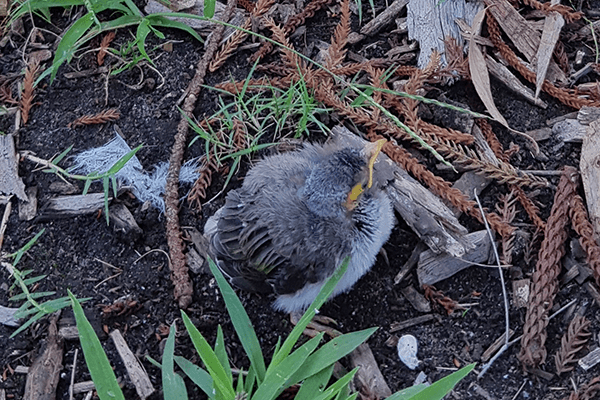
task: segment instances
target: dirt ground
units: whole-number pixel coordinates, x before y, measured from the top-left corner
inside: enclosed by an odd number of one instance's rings
[[[99,213],[67,218],[19,220],[16,200],[9,218],[2,251],[11,253],[25,244],[34,234],[45,228],[45,232],[19,264],[20,269],[34,269],[34,275],[46,275],[35,291],[56,291],[56,296],[64,296],[69,288],[77,297],[92,297],[83,306],[124,386],[125,398],[138,398],[113,344],[106,333],[119,328],[133,352],[140,358],[157,391],[150,399],[162,399],[160,371],[145,359],[146,354],[160,361],[168,327],[177,320],[178,335],[175,352],[199,363],[184,330],[173,292],[166,254],[150,250],[169,251],[165,236],[165,216],[126,193],[116,199],[130,210],[144,233],[132,237],[113,230]],[[368,343],[392,391],[410,386],[421,370],[432,382],[471,362],[481,363],[481,355],[505,329],[501,287],[496,270],[473,266],[436,285],[446,296],[469,306],[450,315],[434,307],[435,320],[390,334],[391,324],[423,315],[402,296],[401,289],[411,285],[420,291],[415,271],[397,286],[393,280],[420,240],[400,218],[385,248],[388,260],[380,256],[374,268],[348,293],[329,301],[320,312],[337,320],[340,332],[379,327]],[[196,64],[203,51],[202,45],[185,34],[165,29],[167,40],[173,40],[172,52],[159,47],[152,52],[155,71],[144,64],[107,79],[106,73],[68,79],[65,73],[96,68],[94,52],[61,67],[51,86],[47,79],[40,84],[28,124],[17,131],[17,151],[27,151],[47,160],[72,145],[72,154],[108,143],[118,129],[131,147],[144,144],[137,156],[147,172],[168,159],[181,115],[177,104],[193,75]],[[555,300],[556,309],[574,299],[576,306],[549,323],[547,345],[549,357],[541,368],[551,373],[551,379],[525,374],[517,358],[519,342],[502,355],[480,381],[471,373],[448,397],[456,399],[561,399],[598,374],[598,367],[586,372],[579,368],[559,376],[554,374],[554,356],[573,313],[582,311],[591,322],[592,338],[583,353],[598,346],[599,319],[598,305],[582,286],[572,281],[561,288]],[[212,276],[202,272],[192,275],[194,287],[193,303],[187,311],[204,336],[213,341],[219,324],[223,326],[232,364],[240,368],[248,365]],[[0,325],[0,384],[9,399],[21,399],[27,375],[12,372],[18,366],[31,366],[47,335],[48,321],[43,319],[15,338],[8,338],[15,329]],[[547,110],[537,108],[510,92],[498,81],[492,78],[492,90],[500,112],[514,129],[527,131],[545,126],[547,120],[574,111],[543,93],[540,97],[549,104]],[[581,144],[571,142],[559,147],[555,138],[539,143],[549,160],[543,163],[533,158],[522,140],[495,123],[494,130],[506,149],[512,141],[522,148],[510,161],[517,167],[528,170],[558,170],[565,165],[578,166]],[[279,337],[285,337],[292,328],[288,315],[271,310],[272,298],[238,291],[268,358]],[[52,197],[71,192],[55,174],[45,174],[34,164],[22,159],[18,171],[27,187],[37,187],[40,209]],[[206,200],[218,196],[199,213],[183,201],[180,216],[182,226],[202,230],[205,220],[224,203],[223,176],[215,176]],[[302,53],[316,39],[328,41],[339,19],[332,17],[333,7],[327,7],[306,21],[306,33],[293,42]],[[246,76],[251,67],[247,60],[254,49],[237,52],[219,72],[207,76],[208,85]],[[16,35],[1,49],[0,74],[9,75],[23,70],[23,36]],[[419,341],[418,357],[422,362],[414,372],[401,363],[390,338],[404,334],[413,334]],[[431,92],[479,111],[485,112],[470,82],[460,82]],[[119,109],[120,119],[109,124],[67,128],[67,124],[82,115],[95,113],[110,107]],[[505,275],[510,296],[512,280],[531,276],[536,260],[524,261],[525,242],[518,243],[512,269]],[[67,341],[56,399],[67,399],[75,348],[80,348],[78,341]],[[390,47],[388,32],[349,47],[356,53],[384,54]],[[215,93],[203,90],[195,108],[198,118],[212,114],[217,104]],[[123,315],[103,315],[102,308],[126,296],[137,304]],[[10,306],[12,280],[4,267],[0,269],[0,305]],[[450,127],[456,115],[429,105],[429,122]],[[544,221],[549,216],[555,189],[541,189],[536,198]],[[36,18],[35,24],[59,34],[69,22],[66,15],[56,12],[50,25]],[[485,206],[492,208],[499,194],[508,192],[504,185],[492,185],[481,195]],[[510,326],[521,335],[526,309],[510,306]],[[91,379],[80,351],[77,361],[75,383]],[[226,189],[238,188],[249,165],[246,159]],[[520,208],[514,223],[533,233],[532,224]],[[132,34],[120,29],[112,46],[116,48],[130,40]],[[570,62],[585,43],[565,43]],[[186,159],[201,155],[203,150],[199,141],[186,151]],[[471,231],[482,229],[480,224],[468,216],[460,220]],[[600,10],[600,1],[583,1],[583,12]],[[14,120],[4,117],[0,122],[2,132],[11,132]],[[188,384],[190,399],[205,398],[195,386]],[[74,325],[72,313],[65,310],[59,323]],[[367,1],[363,2],[365,22],[372,18]],[[149,49],[165,41],[149,37]],[[582,21],[566,27],[563,33],[580,28]],[[29,18],[23,19],[25,33],[33,27]],[[434,170],[450,181],[459,176]],[[378,13],[386,7],[382,1],[375,1]],[[101,184],[93,184],[91,192],[101,192]],[[53,44],[53,35],[43,34],[47,43]],[[75,182],[75,193],[80,193],[84,185]],[[557,185],[559,176],[549,176],[550,183]],[[315,132],[309,140],[325,139]],[[353,14],[353,30],[357,30],[358,20]],[[589,50],[583,64],[593,59]],[[586,79],[597,80],[599,75],[590,74]]]

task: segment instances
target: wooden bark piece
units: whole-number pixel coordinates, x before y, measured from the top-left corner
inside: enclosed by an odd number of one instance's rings
[[[0,324],[8,326],[15,327],[19,326],[18,322],[14,319],[14,315],[18,310],[18,308],[11,308],[5,307],[0,305]]]
[[[526,86],[504,65],[496,61],[488,55],[486,55],[486,64],[489,72],[509,88],[513,92],[521,96],[529,102],[544,109],[546,109],[548,105],[541,99],[537,98],[533,90]]]
[[[537,52],[541,39],[541,33],[533,28],[523,16],[506,0],[484,0],[485,4],[490,7],[488,9],[517,48],[526,58],[529,62],[533,61]],[[567,77],[554,61],[551,61],[548,68],[547,79],[552,82],[568,83]]]
[[[21,201],[27,201],[27,196],[25,192],[25,186],[18,174],[18,164],[15,151],[13,135],[0,135],[0,192],[6,195],[15,194]]]
[[[458,221],[450,209],[439,199],[409,175],[384,154],[380,154],[374,166],[374,180],[385,187],[386,193],[390,198],[395,209],[422,240],[436,253],[443,252],[459,257],[475,246],[466,239],[467,230]],[[343,127],[338,125],[332,129],[332,137],[333,141],[344,140],[359,145],[366,142]]]
[[[600,243],[600,155],[599,148],[600,150],[600,119],[589,125],[586,135],[583,140],[580,162],[580,168],[590,220],[594,229],[596,243]]]
[[[363,391],[367,391],[368,398],[379,398],[383,399],[389,397],[392,393],[378,367],[373,354],[369,346],[365,342],[359,346],[349,355],[352,368],[356,367],[360,367],[355,376],[355,382],[357,382],[357,386],[362,388]]]
[[[411,0],[407,7],[408,11],[407,16],[409,39],[418,41],[421,49],[418,60],[418,67],[422,69],[428,64],[433,50],[442,54],[442,63],[445,64],[446,60],[444,55],[445,49],[444,41],[446,37],[450,36],[456,39],[461,47],[463,42],[458,25],[454,22],[456,18],[465,20],[467,24],[471,25],[474,17],[483,7],[482,3],[478,2],[469,2],[462,0],[445,1],[441,2],[438,0]]]
[[[491,253],[491,243],[487,231],[483,230],[466,235],[471,242],[475,243],[476,247],[461,258],[457,258],[447,254],[436,254],[430,250],[424,251],[421,255],[417,269],[417,273],[420,285],[432,285],[451,276],[475,263],[486,263],[490,257]]]
[[[28,198],[28,201],[19,201],[19,206],[18,210],[19,220],[29,221],[36,217],[37,211],[37,196],[38,190],[36,186],[26,188],[26,194]]]
[[[381,13],[363,27],[360,32],[361,34],[370,36],[375,34],[383,28],[391,23],[395,21],[396,16],[401,12],[408,3],[408,0],[396,0]]]
[[[109,215],[112,227],[115,231],[120,232],[134,240],[140,237],[143,232],[126,206],[122,204],[114,204],[109,209]]]
[[[150,396],[155,391],[148,376],[133,353],[129,348],[125,340],[118,329],[109,333],[126,368],[130,378],[136,389],[138,396],[143,400]]]
[[[549,65],[552,60],[552,56],[562,28],[565,22],[563,17],[557,12],[551,12],[545,19],[545,21],[540,43],[535,59],[536,71],[536,88],[535,97],[538,97],[547,73]],[[551,0],[552,5],[560,4],[560,0]]]
[[[51,320],[45,345],[45,350],[35,360],[29,370],[27,377],[23,400],[54,400],[56,397],[56,389],[62,368],[63,348],[63,342],[58,333],[56,322],[58,316],[54,316]]]
[[[41,219],[61,218],[94,213],[104,208],[104,193],[93,193],[93,194],[66,196],[61,196],[50,199],[46,204],[42,212]],[[109,196],[109,202],[113,198]]]

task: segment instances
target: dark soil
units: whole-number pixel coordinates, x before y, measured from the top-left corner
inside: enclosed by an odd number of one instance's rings
[[[145,355],[160,360],[169,326],[176,321],[178,332],[175,352],[199,363],[181,322],[165,253],[150,250],[167,251],[164,216],[125,193],[116,200],[128,206],[144,234],[133,238],[114,231],[100,214],[63,219],[19,221],[15,199],[8,223],[2,252],[15,252],[40,230],[46,231],[19,264],[20,270],[33,269],[33,275],[46,275],[35,291],[56,291],[56,296],[64,296],[69,288],[78,298],[91,297],[83,306],[124,386],[125,398],[138,398],[107,332],[120,329],[132,351],[140,358],[158,392],[151,399],[162,399],[160,371],[146,360]],[[96,67],[95,51],[62,67],[52,85],[47,79],[40,85],[29,123],[18,131],[17,148],[47,160],[73,144],[72,154],[104,144],[113,138],[117,127],[131,147],[144,143],[137,156],[147,171],[169,157],[180,115],[177,102],[188,85],[204,47],[180,32],[164,30],[168,39],[174,40],[173,51],[154,50],[155,67],[165,79],[143,64],[108,79],[105,74],[67,80],[64,73]],[[356,284],[353,290],[328,302],[320,312],[337,320],[337,329],[345,333],[370,327],[380,327],[368,342],[392,391],[411,386],[420,370],[433,382],[459,366],[481,361],[481,355],[504,330],[504,313],[500,283],[496,269],[472,267],[435,286],[447,296],[469,306],[466,312],[458,311],[449,316],[439,309],[435,320],[397,333],[414,335],[419,341],[418,357],[423,363],[413,372],[399,361],[395,347],[389,345],[391,324],[420,316],[399,291],[407,285],[419,286],[415,272],[397,286],[393,280],[419,240],[401,218],[384,248],[389,262],[380,256],[371,271]],[[562,399],[572,390],[571,378],[579,386],[598,374],[597,368],[586,373],[581,369],[547,380],[524,374],[517,357],[518,343],[501,356],[481,381],[472,373],[452,392],[451,399],[511,399],[522,388],[516,399]],[[242,369],[249,364],[236,337],[218,289],[210,273],[193,274],[194,294],[192,306],[186,311],[200,331],[212,342],[218,325],[222,325],[232,365]],[[12,372],[18,366],[31,366],[47,336],[48,320],[43,319],[13,339],[8,337],[15,329],[0,325],[0,384],[9,399],[21,399],[27,375]],[[543,127],[547,120],[573,111],[542,93],[541,98],[550,104],[546,111],[533,106],[507,91],[501,82],[491,81],[497,106],[513,128],[524,131]],[[237,291],[253,323],[268,358],[279,337],[285,337],[293,329],[287,315],[271,310],[272,298]],[[540,144],[549,161],[535,161],[522,140],[495,124],[494,129],[506,149],[512,141],[522,148],[511,162],[522,169],[558,170],[565,165],[578,166],[581,144],[567,144],[555,152],[556,144],[552,139]],[[29,161],[21,161],[19,173],[27,187],[37,187],[39,205],[67,190],[55,174],[45,174]],[[598,307],[582,285],[573,282],[561,288],[554,303],[561,306],[574,298],[592,323],[590,332],[598,332],[600,325]],[[306,36],[295,41],[301,52],[316,39],[328,42],[337,21],[327,8],[306,22]],[[250,51],[240,51],[217,73],[206,77],[209,85],[248,75]],[[560,340],[575,309],[549,323],[547,345],[549,357],[543,369],[554,373],[553,357],[560,345]],[[224,202],[223,192],[199,213],[183,202],[180,216],[183,226],[201,230],[207,218]],[[6,75],[20,71],[23,38],[13,34],[13,41],[1,48],[0,73]],[[108,107],[118,108],[122,117],[115,123],[67,129],[67,124],[81,115],[96,113]],[[445,98],[484,112],[471,84],[462,82],[443,88]],[[56,399],[67,399],[75,348],[80,348],[78,340],[66,343],[62,370]],[[536,261],[525,262],[524,251],[531,243],[522,242],[507,276],[509,295],[512,291],[511,280],[531,275]],[[351,49],[367,57],[383,54],[390,48],[385,35],[357,45]],[[17,292],[5,267],[0,269],[0,305],[15,306],[8,299]],[[196,114],[199,118],[211,114],[217,106],[215,94],[204,89],[197,103]],[[102,308],[126,296],[136,304],[123,315],[103,315]],[[444,110],[426,106],[432,122],[450,127],[456,116]],[[537,197],[543,218],[547,220],[555,191],[545,188]],[[492,209],[499,194],[508,191],[503,185],[492,185],[482,194],[484,205]],[[526,311],[510,306],[510,326],[520,335]],[[91,379],[80,352],[76,367],[75,383]],[[225,177],[215,177],[206,200],[220,192]],[[244,163],[226,190],[238,187],[248,167]],[[120,30],[112,46],[116,48],[130,40],[131,33]],[[583,43],[566,43],[571,63],[577,50],[585,48]],[[187,150],[186,159],[203,154],[199,141]],[[534,232],[521,208],[515,222]],[[52,31],[62,31],[68,22],[57,14]],[[472,232],[482,227],[468,216],[461,220]],[[206,398],[190,383],[188,389],[191,400]],[[74,324],[72,313],[64,310],[60,324]],[[598,10],[600,2],[584,2],[584,10]],[[10,132],[13,121],[2,120],[2,131]],[[367,2],[363,2],[365,19],[370,19]],[[28,17],[24,21],[26,34],[32,27]],[[94,184],[91,192],[101,192],[101,184]],[[51,44],[55,37],[44,33],[46,42]],[[154,37],[146,47],[160,44]],[[588,348],[598,345],[596,334]],[[35,18],[37,27],[48,25]],[[458,178],[436,171],[450,180]],[[142,88],[130,88],[143,80]],[[559,177],[549,178],[555,186]],[[322,140],[316,133],[310,140]],[[379,12],[385,5],[376,2]]]

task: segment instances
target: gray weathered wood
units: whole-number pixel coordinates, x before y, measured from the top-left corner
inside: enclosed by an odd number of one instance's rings
[[[27,201],[27,196],[25,192],[25,186],[18,174],[18,164],[15,151],[14,143],[14,139],[12,135],[0,135],[0,192],[6,195],[15,194],[21,201]]]
[[[465,45],[458,26],[455,22],[455,19],[463,19],[468,25],[472,24],[474,16],[483,8],[482,2],[474,2],[462,0],[445,1],[441,2],[438,0],[411,0],[408,5],[407,19],[409,39],[418,41],[420,45],[421,51],[417,63],[419,68],[424,68],[428,63],[433,50],[435,50],[442,55],[442,63],[445,64],[446,60],[444,55],[445,49],[444,40],[449,36],[455,38],[461,46]]]
[[[383,28],[395,21],[396,18],[408,3],[408,0],[395,0],[392,4],[363,27],[360,31],[361,34],[369,36],[373,35],[380,31]]]
[[[534,91],[521,83],[521,81],[506,67],[502,64],[496,61],[488,55],[486,58],[486,62],[489,72],[507,86],[513,92],[521,96],[529,102],[546,110],[548,104],[536,97]]]
[[[352,367],[359,367],[354,379],[356,383],[360,385],[367,394],[372,396],[368,396],[368,398],[388,398],[392,393],[383,376],[379,369],[378,365],[370,348],[367,343],[363,343],[354,350],[349,356]]]
[[[420,285],[432,285],[451,276],[475,263],[486,263],[490,258],[492,247],[487,231],[483,230],[472,233],[466,236],[477,246],[474,249],[468,252],[460,258],[453,257],[447,254],[437,254],[430,250],[424,251],[421,255],[417,269],[417,273]]]
[[[140,364],[138,360],[128,346],[125,340],[119,330],[115,330],[110,333],[110,335],[125,366],[129,376],[136,389],[138,396],[143,400],[150,396],[155,390],[147,374]]]
[[[29,221],[36,217],[37,211],[37,196],[38,190],[36,186],[26,188],[26,194],[29,201],[19,201],[19,205],[18,210],[19,220]]]
[[[93,194],[66,196],[61,196],[49,199],[41,211],[41,219],[47,219],[54,218],[69,217],[94,213],[104,208],[104,193],[91,193]],[[113,198],[109,196],[109,202]]]
[[[580,168],[585,194],[589,216],[591,222],[594,230],[596,243],[600,243],[600,151],[600,119],[589,125],[586,136],[584,137],[583,142],[580,159]]]
[[[131,236],[132,240],[141,236],[143,232],[135,220],[133,216],[129,210],[125,205],[121,204],[115,204],[110,206],[109,211],[109,216],[111,223],[111,225],[115,231],[120,232],[127,236]]]
[[[7,325],[5,326],[15,327],[19,326],[18,322],[14,319],[14,315],[18,309],[19,308],[13,308],[5,307],[0,305],[0,324]]]
[[[596,107],[584,106],[579,111],[577,115],[577,119],[581,124],[585,125],[589,125],[593,122],[600,119],[600,107]]]

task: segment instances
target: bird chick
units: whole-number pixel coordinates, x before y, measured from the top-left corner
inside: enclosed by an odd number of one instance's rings
[[[378,185],[373,185],[373,165],[385,141],[381,140],[359,148],[338,143],[322,145],[305,144],[302,150],[265,157],[248,172],[241,188],[228,192],[225,205],[205,224],[205,233],[210,243],[210,252],[221,270],[234,286],[250,291],[276,294],[274,309],[289,312],[304,311],[316,297],[323,285],[340,265],[346,256],[351,256],[347,271],[334,290],[332,297],[349,290],[372,266],[379,251],[388,238],[395,222],[390,201]]]

